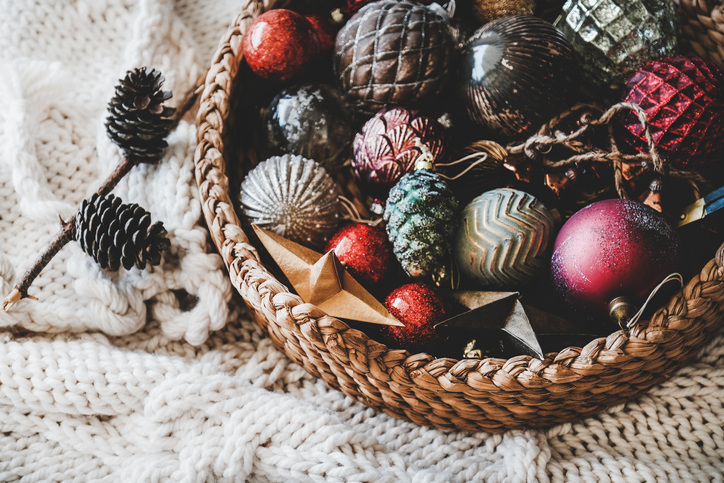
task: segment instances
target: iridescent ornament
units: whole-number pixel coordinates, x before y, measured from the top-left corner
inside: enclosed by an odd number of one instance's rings
[[[242,47],[245,60],[253,72],[260,77],[276,82],[285,82],[298,76],[320,53],[319,40],[311,23],[301,15],[291,10],[283,9],[273,9],[259,15],[249,27],[242,41]]]
[[[452,238],[454,232],[458,203],[444,178],[425,169],[421,169],[404,175],[396,185],[391,189],[385,206],[384,217],[389,238],[393,245],[393,251],[405,272],[412,278],[425,279],[441,282],[451,275],[447,270]]]
[[[340,165],[348,155],[350,145],[354,130],[346,104],[336,89],[322,84],[306,84],[285,89],[274,98],[266,110],[264,118],[268,143],[274,154],[292,153],[315,160],[327,169],[334,170]]]
[[[570,44],[550,23],[532,16],[525,15],[501,18],[485,25],[473,34],[464,47],[459,90],[469,118],[476,123],[505,136],[513,136],[531,132],[556,114],[568,107],[577,91],[578,68]]]
[[[555,231],[555,222],[553,217],[543,204],[535,197],[525,192],[507,188],[503,188],[489,191],[477,197],[463,209],[453,248],[454,257],[461,274],[485,287],[515,289],[534,278],[546,264],[551,244]]]
[[[607,315],[610,302],[620,297],[630,297],[635,300],[641,300],[668,275],[679,270],[679,238],[674,229],[660,213],[637,201],[613,199],[596,202],[580,210],[569,219],[561,229],[556,239],[551,262],[551,272],[555,291],[573,308],[594,311],[599,314]]]
[[[451,66],[454,52],[454,43],[448,18],[429,7],[415,2],[405,1],[380,1],[364,6],[344,26],[337,35],[334,59],[334,71],[341,89],[358,102],[360,108],[369,112],[374,112],[386,106],[397,105],[411,106],[426,98],[440,93]]]
[[[384,229],[364,223],[353,223],[343,227],[330,239],[325,248],[325,252],[333,250],[341,263],[357,281],[363,284],[374,285],[382,281],[388,272],[393,257],[392,249]]]
[[[360,179],[369,193],[383,198],[392,186],[396,184],[404,174],[414,171],[418,161],[423,161],[431,166],[444,155],[444,147],[442,139],[442,127],[433,119],[404,108],[394,108],[390,110],[383,110],[367,121],[360,133],[355,136],[353,147],[354,156],[352,162],[355,175]]]
[[[583,67],[584,78],[595,85],[617,87],[623,84],[630,75],[649,61],[676,53],[678,49],[678,20],[675,3],[669,0],[569,0],[564,4],[562,13],[554,24],[571,43]]]
[[[274,156],[262,162],[249,172],[241,184],[241,205],[244,213],[250,222],[300,244],[315,248],[322,248],[337,229],[340,218],[341,207],[338,188],[333,180],[319,163],[296,155]]]
[[[653,139],[661,155],[679,169],[693,169],[712,163],[721,167],[724,155],[724,74],[714,65],[700,58],[679,55],[650,62],[640,69],[625,85],[623,101],[640,105],[645,110]],[[646,152],[648,148],[643,129],[635,113],[629,112],[621,121],[617,133],[621,139],[639,151]]]
[[[535,13],[536,5],[536,0],[473,0],[470,6],[472,14],[479,26],[499,18],[516,15],[531,15]]]
[[[403,323],[404,327],[386,326],[382,329],[389,340],[413,353],[430,347],[440,340],[441,336],[434,326],[447,318],[447,304],[440,294],[433,288],[427,285],[419,283],[410,283],[402,286],[392,291],[385,300],[384,305],[391,314]]]

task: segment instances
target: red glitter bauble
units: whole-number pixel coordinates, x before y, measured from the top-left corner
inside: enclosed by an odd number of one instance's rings
[[[242,45],[244,57],[252,71],[260,77],[277,82],[284,82],[292,79],[301,73],[320,52],[319,40],[312,24],[301,15],[293,11],[285,9],[274,9],[261,14],[251,25],[243,38]]]
[[[392,291],[385,301],[384,305],[390,313],[403,323],[405,327],[385,326],[385,331],[388,338],[396,344],[412,352],[420,351],[439,341],[441,337],[434,325],[446,319],[446,305],[444,300],[435,289],[427,285],[418,283],[410,283],[402,286]]]
[[[623,101],[640,105],[645,110],[653,139],[661,155],[674,166],[681,169],[691,169],[711,163],[721,163],[724,156],[724,75],[716,66],[698,57],[677,55],[650,62],[643,67],[625,84]],[[643,129],[635,113],[631,111],[622,120],[622,129],[618,129],[620,137],[636,150],[643,152],[648,150]]]
[[[330,54],[334,46],[337,32],[337,29],[330,19],[318,14],[308,14],[304,16],[311,24],[316,34],[319,41],[319,51],[320,55],[326,55]]]
[[[622,296],[640,300],[668,275],[677,271],[679,256],[679,238],[674,229],[662,215],[644,204],[630,200],[611,199],[593,203],[576,212],[562,227],[555,242],[551,263],[551,270],[554,287],[561,297],[574,308],[592,310],[603,315],[608,314],[608,305],[613,299]]]
[[[364,284],[371,285],[379,283],[386,275],[390,266],[392,258],[392,249],[385,230],[379,227],[361,223],[353,223],[342,228],[332,237],[326,246],[325,253],[333,249],[337,257],[355,279]]]
[[[444,147],[442,137],[442,128],[437,121],[414,111],[399,107],[388,110],[382,110],[365,123],[361,132],[356,135],[353,145],[354,155],[351,163],[356,176],[361,180],[372,195],[385,198],[390,188],[395,185],[404,174],[414,171],[417,163],[423,153],[423,149],[430,154],[432,164],[444,156]]]

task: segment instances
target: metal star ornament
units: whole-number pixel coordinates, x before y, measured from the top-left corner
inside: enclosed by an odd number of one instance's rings
[[[252,225],[256,235],[292,285],[294,289],[304,302],[311,303],[331,316],[382,325],[403,326],[377,299],[360,285],[343,267],[333,250],[323,255],[262,228]]]

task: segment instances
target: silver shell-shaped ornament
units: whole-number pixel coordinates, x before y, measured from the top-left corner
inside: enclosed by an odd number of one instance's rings
[[[262,162],[249,172],[241,185],[241,203],[243,211],[250,222],[300,244],[313,248],[322,248],[339,227],[341,205],[339,199],[339,190],[335,182],[321,165],[315,161],[296,155],[287,154],[270,158]]]

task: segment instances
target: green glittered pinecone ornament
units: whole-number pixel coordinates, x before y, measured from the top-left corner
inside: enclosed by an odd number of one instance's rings
[[[458,203],[444,178],[426,169],[420,169],[402,177],[389,193],[384,214],[388,236],[393,245],[393,251],[406,273],[412,278],[432,280],[438,282],[447,277],[448,263],[450,257],[451,243],[456,228],[455,224]]]
[[[172,116],[176,109],[163,106],[171,96],[171,92],[162,90],[164,78],[160,72],[143,67],[130,70],[116,86],[115,93],[108,106],[109,115],[105,124],[108,136],[122,149],[125,157],[135,162],[154,163],[160,159],[167,145],[166,139],[173,125]]]
[[[162,252],[170,246],[170,241],[166,236],[167,232],[161,222],[152,223],[150,213],[136,204],[124,204],[121,199],[112,195],[101,196],[94,194],[91,198],[83,201],[75,221],[75,237],[84,251],[94,258],[101,267],[117,271],[122,265],[126,270],[135,266],[140,269],[145,268],[146,264],[155,265],[160,264]]]

